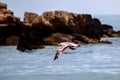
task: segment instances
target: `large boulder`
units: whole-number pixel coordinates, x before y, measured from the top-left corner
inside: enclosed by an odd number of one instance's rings
[[[13,38],[8,38],[11,36],[18,36],[19,32],[19,28],[20,20],[19,18],[14,16],[14,13],[10,10],[7,9],[7,4],[3,3],[0,2],[0,45],[14,45],[15,43],[14,42]],[[13,42],[8,42],[8,40],[12,40],[11,41],[13,40]],[[16,38],[14,38],[15,40],[19,40]]]
[[[54,33],[49,36],[44,38],[43,37],[44,44],[51,45],[56,45],[62,42],[67,42],[65,41],[70,42],[74,42],[72,41],[76,38],[75,37],[69,34],[59,33]]]
[[[93,39],[98,39],[99,41],[102,36],[101,23],[99,20],[100,19],[94,18],[89,22],[87,24],[85,30],[85,35]]]
[[[18,44],[19,38],[18,36],[9,36],[11,37],[7,37],[5,43],[7,45],[14,45]]]
[[[37,18],[38,16],[39,18],[38,14],[34,13],[25,12],[24,17],[24,24],[31,26],[32,26],[32,22],[33,24]]]
[[[18,17],[14,16],[14,13],[10,10],[7,9],[7,4],[0,2],[0,45],[17,45],[17,49],[23,51],[27,50],[26,49],[30,50],[32,49],[43,48],[43,45],[46,44],[52,45],[56,45],[61,42],[67,41],[71,42],[84,43],[95,43],[100,42],[101,37],[104,36],[120,36],[120,32],[116,32],[114,31],[112,26],[104,24],[101,24],[100,20],[96,18],[91,18],[93,17],[89,14],[78,14],[65,11],[57,11],[59,10],[54,11],[50,11],[44,12],[40,15],[37,14],[32,12],[25,12],[24,16],[24,20],[22,23]]]
[[[114,37],[120,37],[120,31],[114,31],[111,36]]]
[[[56,45],[62,42],[73,42],[82,44],[87,43],[96,43],[101,42],[97,39],[93,39],[81,34],[77,34],[75,33],[71,34],[59,33],[54,33],[49,36],[44,38],[43,39],[44,44],[51,45]]]
[[[73,33],[75,34],[71,34],[74,36],[76,40],[81,41],[84,43],[99,43],[101,41],[98,39],[94,39],[81,34],[79,34]]]
[[[17,47],[18,50],[22,51],[35,49],[42,48],[44,48],[43,44],[41,43],[43,43],[42,40],[43,42],[41,34],[39,32],[35,31],[31,31],[27,33],[24,33],[20,36],[19,41]]]
[[[5,3],[0,2],[0,9],[7,9],[7,4]]]
[[[102,27],[102,33],[103,37],[107,37],[105,36],[111,37],[114,31],[112,26],[107,24],[102,24],[101,29]]]
[[[31,25],[31,28],[40,32],[43,34],[47,35],[57,32],[70,34],[74,33],[87,35],[87,36],[92,38],[99,39],[101,38],[100,29],[101,24],[99,20],[97,19],[92,19],[91,15],[89,14],[80,14],[72,13],[64,11],[51,11],[49,12],[43,12],[43,14],[42,15],[38,15],[34,13],[25,12],[24,16],[25,14],[24,23],[27,25]],[[96,35],[93,35],[94,34]]]

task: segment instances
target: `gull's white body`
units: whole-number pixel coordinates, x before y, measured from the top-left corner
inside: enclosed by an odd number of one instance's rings
[[[69,48],[73,50],[75,50],[79,45],[80,47],[80,44],[76,44],[71,42],[63,42],[59,44],[60,46],[57,50],[55,55],[54,60],[58,59],[58,57],[65,49]]]

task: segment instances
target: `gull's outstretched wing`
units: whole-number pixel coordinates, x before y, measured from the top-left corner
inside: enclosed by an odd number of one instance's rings
[[[58,59],[59,55],[66,49],[70,46],[68,45],[64,45],[59,48],[58,49],[56,52],[54,59],[54,60]]]
[[[71,42],[63,42],[59,44],[60,46],[56,52],[54,59],[54,60],[58,59],[59,56],[62,52],[68,48],[73,49],[71,50],[75,50],[79,45],[80,47],[80,44],[76,44]]]

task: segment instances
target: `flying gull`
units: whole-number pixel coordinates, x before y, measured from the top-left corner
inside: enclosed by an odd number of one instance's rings
[[[64,51],[68,48],[72,50],[74,50],[82,44],[78,44],[70,42],[63,42],[58,45],[61,47],[58,48],[55,55],[54,60],[58,59],[58,57],[62,52],[63,54],[63,50]]]

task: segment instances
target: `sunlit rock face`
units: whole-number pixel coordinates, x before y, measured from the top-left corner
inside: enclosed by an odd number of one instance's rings
[[[14,40],[18,41],[19,28],[20,20],[19,18],[14,16],[14,13],[10,10],[7,9],[7,4],[0,2],[0,45],[15,45],[18,43],[16,42],[17,43],[11,41],[15,41],[12,39],[16,39]],[[12,38],[10,38],[11,35]],[[12,37],[13,35],[14,37],[15,38]]]
[[[99,20],[97,19],[92,19],[91,15],[89,14],[80,14],[72,13],[64,11],[50,11],[48,12],[43,12],[43,14],[41,15],[37,15],[39,14],[33,13],[25,12],[24,16],[25,18],[24,17],[24,22],[26,25],[30,25],[32,29],[34,29],[38,30],[42,33],[48,35],[46,34],[50,35],[49,34],[57,32],[70,34],[74,33],[87,35],[88,37],[100,39],[101,35],[100,37],[101,33],[100,28],[101,24]],[[46,30],[46,32],[43,31]],[[95,33],[96,35],[93,34]]]
[[[56,45],[60,43],[61,42],[69,41],[69,42],[85,43],[96,43],[100,42],[101,37],[116,37],[120,36],[120,32],[118,31],[119,32],[114,31],[112,26],[110,25],[105,24],[101,24],[101,22],[100,20],[96,18],[92,18],[92,15],[88,14],[78,14],[65,11],[58,11],[60,10],[52,11],[46,11],[39,15],[37,13],[29,12],[25,12],[24,14],[24,18],[23,22],[21,21],[20,20],[18,17],[14,16],[14,12],[10,10],[7,9],[7,4],[0,2],[0,45],[17,45],[17,49],[23,51],[25,51],[26,49],[30,50],[33,49],[43,48],[44,45]]]

